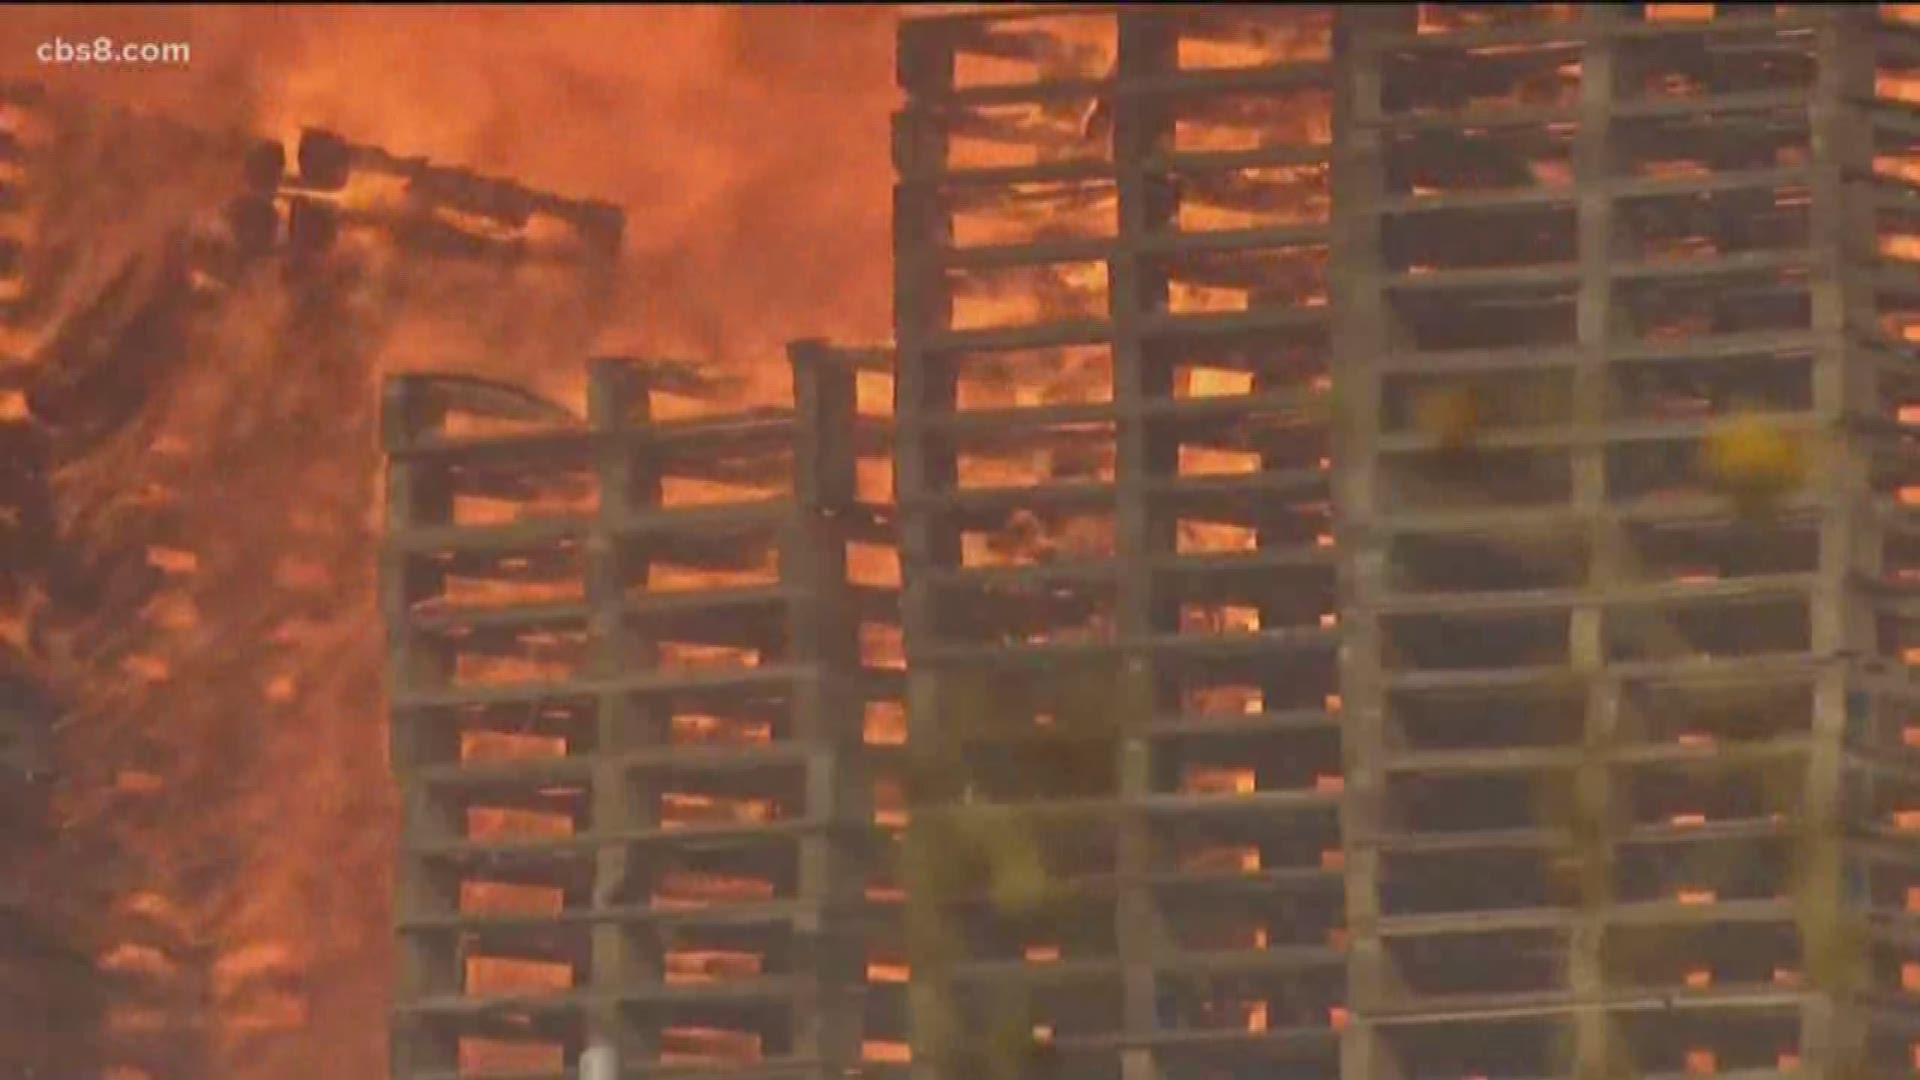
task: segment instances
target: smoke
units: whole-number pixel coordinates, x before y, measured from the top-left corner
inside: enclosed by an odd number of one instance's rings
[[[262,91],[265,116],[282,127],[314,122],[554,191],[612,200],[628,213],[627,249],[605,350],[738,365],[780,376],[779,350],[786,339],[812,335],[873,339],[886,333],[891,11],[881,8],[690,7],[657,9],[322,12],[286,25],[295,41],[288,77]]]
[[[756,399],[784,392],[783,342],[799,336],[880,339],[887,323],[891,10],[885,8],[413,9],[70,9],[10,10],[0,49],[0,80],[28,80],[130,106],[203,130],[294,137],[303,125],[567,195],[612,201],[627,212],[626,248],[604,312],[582,308],[564,272],[471,267],[424,272],[374,245],[344,248],[332,270],[299,278],[257,268],[220,285],[214,316],[179,326],[159,316],[195,285],[170,261],[195,213],[223,204],[238,178],[211,176],[165,138],[131,156],[120,143],[140,128],[110,124],[36,165],[56,203],[37,242],[59,252],[59,282],[42,329],[36,415],[67,432],[58,490],[63,541],[85,548],[84,619],[67,623],[57,655],[81,689],[66,742],[76,868],[98,857],[120,977],[157,984],[198,972],[140,1008],[178,1025],[210,1006],[219,1020],[205,1046],[143,1051],[156,1076],[312,1079],[383,1071],[393,804],[385,767],[381,629],[374,599],[378,512],[377,385],[388,371],[427,367],[462,369],[573,396],[590,352],[667,357],[727,368]],[[32,59],[41,41],[115,39],[190,44],[188,68],[55,69]]]
[[[354,138],[566,194],[615,202],[629,214],[624,270],[605,348],[778,372],[781,344],[805,335],[875,341],[888,334],[888,116],[895,103],[891,53],[895,13],[890,7],[670,6],[644,8],[148,9],[57,7],[11,11],[0,78],[38,80],[218,128],[240,128],[290,139],[302,126],[330,127]],[[34,47],[58,35],[71,40],[186,41],[193,57],[184,69],[46,67],[33,59]],[[571,367],[579,358],[555,356],[548,363]]]

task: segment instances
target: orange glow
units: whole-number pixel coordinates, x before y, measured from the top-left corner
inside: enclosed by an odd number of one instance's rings
[[[1671,824],[1677,827],[1695,827],[1704,826],[1707,821],[1706,815],[1699,813],[1681,813],[1673,815],[1670,819]]]
[[[1320,858],[1320,865],[1323,870],[1335,871],[1343,869],[1345,864],[1344,851],[1338,848],[1322,850]]]
[[[130,793],[150,793],[163,790],[166,785],[163,778],[153,773],[136,770],[122,770],[115,775],[115,786],[117,790]]]
[[[1325,90],[1313,89],[1291,94],[1249,95],[1233,102],[1244,107],[1233,117],[1219,121],[1200,117],[1176,117],[1174,124],[1173,148],[1179,151],[1247,151],[1273,146],[1318,146],[1331,142],[1331,97]]]
[[[1645,17],[1648,22],[1711,22],[1715,17],[1716,5],[1697,3],[1660,3],[1645,5]]]
[[[1254,769],[1233,767],[1191,768],[1185,778],[1184,790],[1196,794],[1226,795],[1231,794],[1251,794],[1257,790],[1257,777]]]
[[[61,478],[72,505],[97,510],[88,541],[150,555],[172,591],[116,635],[115,656],[77,655],[76,754],[99,768],[68,806],[74,829],[132,853],[125,865],[79,868],[87,892],[95,877],[165,894],[189,915],[182,933],[217,963],[275,946],[286,959],[269,981],[311,998],[305,1025],[267,1040],[238,1034],[278,1010],[263,991],[168,1019],[205,1043],[204,1071],[241,1080],[385,1074],[394,837],[374,561],[379,513],[378,379],[404,366],[510,378],[578,407],[587,355],[666,355],[748,373],[732,400],[784,394],[779,366],[760,363],[796,336],[877,339],[888,327],[888,150],[878,131],[892,109],[893,11],[789,14],[714,8],[637,18],[606,11],[442,11],[431,62],[420,63],[419,29],[354,11],[107,11],[89,30],[129,40],[193,42],[196,64],[162,79],[56,71],[0,56],[0,81],[23,79],[146,108],[207,131],[291,136],[306,125],[570,195],[606,198],[628,211],[630,241],[618,276],[590,303],[572,272],[545,267],[414,265],[370,232],[343,240],[343,299],[301,294],[279,265],[255,277],[196,327],[196,346],[116,437]],[[80,261],[110,269],[228,197],[232,170],[190,160],[147,160],[139,150],[124,186],[53,174],[28,189],[132,193],[111,215],[76,204],[101,242]],[[416,610],[579,599],[577,581],[494,581],[457,578]],[[558,1046],[465,1040],[459,1065],[558,1071]],[[360,170],[339,201],[373,217],[403,205],[405,180]],[[461,907],[557,908],[559,900],[521,886],[473,881],[460,883]],[[518,517],[586,505],[575,490],[505,504],[462,498],[462,516]],[[460,759],[477,761],[565,752],[529,736],[461,739]],[[24,41],[72,33],[74,13],[53,8],[9,19]],[[101,285],[83,272],[47,298],[54,318],[87,309]],[[561,830],[560,820],[477,810],[471,828]],[[469,666],[461,676],[499,680],[560,674],[553,666]],[[524,231],[530,250],[551,255],[561,240],[539,212]],[[861,377],[861,408],[878,412],[890,395],[883,378]],[[499,226],[438,207],[439,223],[497,235]],[[0,419],[18,416],[22,395],[0,390]],[[456,416],[447,433],[470,438],[485,426]],[[143,535],[164,508],[168,535]],[[196,867],[234,868],[210,884]],[[132,748],[131,723],[153,750]],[[134,805],[161,790],[179,797]]]
[[[574,974],[571,964],[492,957],[468,957],[465,967],[465,989],[469,995],[479,995],[550,992],[567,989],[572,983]]]
[[[148,565],[165,573],[176,575],[193,574],[198,568],[198,560],[193,552],[176,548],[152,545],[147,548],[147,561]]]
[[[501,882],[469,881],[461,883],[457,909],[464,915],[555,915],[562,911],[565,899],[563,889]]]
[[[677,871],[668,871],[650,899],[661,908],[699,908],[721,903],[748,903],[770,900],[775,894],[773,883],[762,878]]]
[[[767,553],[760,566],[723,568],[679,566],[665,561],[650,561],[644,582],[644,592],[654,593],[733,588],[749,588],[772,585],[779,581],[779,571],[772,553]]]
[[[1657,179],[1672,179],[1703,178],[1713,174],[1713,169],[1705,162],[1695,159],[1675,159],[1647,161],[1639,162],[1636,171],[1636,175]]]
[[[1180,476],[1248,475],[1259,472],[1262,466],[1259,452],[1218,449],[1181,445],[1178,450],[1177,465]]]
[[[1906,102],[1920,102],[1920,77],[1908,71],[1890,71],[1883,69],[1875,73],[1875,94],[1877,98]]]
[[[1222,523],[1182,520],[1176,534],[1176,549],[1179,554],[1197,554],[1255,550],[1258,542],[1258,532],[1251,528]]]
[[[1701,968],[1687,971],[1684,977],[1684,984],[1688,987],[1694,989],[1707,989],[1713,984],[1713,972],[1709,969]]]
[[[1685,1057],[1685,1071],[1691,1075],[1710,1075],[1717,1072],[1717,1058],[1714,1050],[1701,1048],[1687,1050]]]
[[[1192,368],[1184,371],[1184,397],[1197,398],[1226,397],[1246,395],[1253,392],[1253,377],[1251,372],[1226,369],[1206,368]]]
[[[1182,35],[1177,61],[1182,70],[1264,66],[1281,62],[1323,60],[1332,54],[1332,21],[1328,12],[1301,7],[1271,11],[1250,8],[1239,11],[1230,31],[1214,36]]]
[[[1717,892],[1711,889],[1695,888],[1682,888],[1676,893],[1676,898],[1680,903],[1688,905],[1708,905],[1717,902]]]
[[[672,717],[669,722],[669,737],[672,745],[763,745],[772,741],[772,729],[769,721],[753,721],[683,712]]]
[[[1182,870],[1198,873],[1225,871],[1248,873],[1258,872],[1262,865],[1260,851],[1255,846],[1223,845],[1197,851],[1182,859]]]
[[[725,979],[750,978],[762,973],[762,958],[756,953],[733,950],[707,949],[670,949],[664,954],[663,971],[664,982],[669,985],[685,985],[710,983]]]
[[[1254,607],[1229,604],[1182,604],[1180,615],[1180,625],[1183,632],[1194,633],[1245,633],[1258,631],[1261,627],[1259,610]]]
[[[909,1064],[912,1060],[909,1044],[899,1041],[864,1040],[862,1044],[861,1060],[883,1064]]]
[[[1051,963],[1058,962],[1061,958],[1061,950],[1058,945],[1048,944],[1027,945],[1023,951],[1023,958],[1030,963]]]
[[[1906,261],[1920,260],[1920,235],[1908,233],[1882,233],[1877,238],[1879,253],[1885,257]],[[1915,101],[1920,101],[1920,79],[1916,79],[1913,84]]]
[[[1033,325],[1073,318],[1095,318],[1104,314],[1108,306],[1107,265],[1103,262],[1074,262],[988,272],[956,273],[949,280],[952,301],[949,327],[958,331]]]
[[[473,838],[512,837],[566,837],[574,834],[574,822],[571,815],[528,810],[475,807],[466,811],[466,835]]]
[[[564,1066],[564,1047],[552,1043],[511,1041],[500,1039],[461,1037],[458,1042],[457,1059],[461,1073],[499,1072],[558,1073]]]
[[[1894,811],[1891,815],[1892,824],[1895,829],[1902,831],[1909,831],[1920,829],[1920,810],[1903,809]]]
[[[561,757],[567,754],[567,742],[563,738],[506,732],[469,731],[460,733],[459,748],[459,760],[472,763]]]
[[[898,551],[890,546],[857,542],[847,544],[848,575],[852,583],[882,588],[898,588],[903,583]]]
[[[662,1064],[689,1065],[708,1065],[745,1064],[759,1061],[762,1056],[761,1038],[757,1033],[721,1028],[687,1025],[664,1028],[661,1032],[659,1058]]]
[[[905,745],[907,731],[904,706],[894,701],[878,701],[867,704],[864,714],[863,741],[870,745]]]
[[[1348,1009],[1342,1006],[1334,1006],[1329,1008],[1328,1013],[1329,1026],[1336,1031],[1343,1031],[1348,1027],[1350,1016]]]
[[[691,792],[665,792],[659,798],[661,826],[667,828],[706,824],[743,824],[768,822],[781,817],[780,807],[774,800],[762,798],[734,798]]]
[[[906,656],[903,630],[899,625],[876,623],[862,623],[859,628],[860,655],[863,662],[871,667],[903,671],[906,667]]]

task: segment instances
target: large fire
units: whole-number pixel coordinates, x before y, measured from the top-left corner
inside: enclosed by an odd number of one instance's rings
[[[111,603],[120,580],[88,582],[100,619],[62,626],[44,647],[60,678],[79,691],[64,738],[69,871],[100,916],[99,966],[135,988],[107,1017],[117,1079],[375,1076],[385,1073],[393,810],[379,695],[384,645],[375,606],[378,512],[376,386],[394,370],[440,369],[503,377],[579,408],[586,355],[610,353],[681,359],[727,408],[776,403],[786,392],[780,346],[798,336],[872,340],[886,335],[891,10],[734,8],[651,11],[11,11],[0,75],[136,105],[199,128],[293,138],[309,124],[543,189],[612,201],[627,213],[624,250],[605,291],[580,301],[563,234],[528,236],[556,259],[422,277],[378,241],[356,241],[336,275],[179,281],[155,254],[231,177],[206,175],[161,143],[104,172],[108,146],[83,142],[53,160],[75,252],[39,337],[20,348],[56,370],[39,400],[0,389],[0,419],[91,415],[88,394],[128,397],[56,476],[64,540],[141,556],[138,608]],[[956,355],[958,483],[979,506],[1031,484],[1093,487],[1115,479],[1114,356],[1099,344]],[[947,272],[954,329],[1100,321],[1114,308],[1107,263],[1082,243],[1114,235],[1118,199],[1111,179],[1039,181],[942,206],[959,257]],[[1166,314],[1225,314],[1327,304],[1326,245],[1280,238],[1167,267]],[[1325,423],[1333,386],[1307,348],[1264,342],[1241,351],[1179,358],[1165,394],[1195,411],[1261,397],[1259,423],[1279,430]],[[1328,164],[1309,160],[1197,173],[1178,193],[1171,226],[1184,233],[1290,229],[1328,220]],[[957,169],[1072,163],[1113,154],[1101,101],[1092,96],[1051,106],[984,107],[953,127],[948,164]],[[1332,136],[1328,95],[1305,90],[1192,106],[1171,118],[1170,150],[1188,153],[1324,147]],[[964,568],[1023,568],[1114,557],[1115,515],[1094,501],[1071,512],[982,514],[960,538]],[[196,62],[185,70],[60,70],[30,64],[34,42],[99,36],[191,42]],[[971,58],[956,74],[967,85],[1046,73],[1094,80],[1113,69],[1113,41],[1063,20],[1052,51]],[[1265,32],[1182,42],[1181,67],[1230,67],[1327,57],[1329,25],[1282,17]],[[780,820],[779,803],[689,791],[660,797],[669,824]],[[1186,478],[1247,476],[1272,468],[1258,450],[1199,439],[1178,446],[1172,471]],[[478,495],[455,504],[460,525],[581,511],[596,493],[563,482],[512,510]],[[479,956],[465,973],[476,994],[550,987],[572,975],[565,965]],[[155,348],[142,320],[169,289],[217,291],[217,314]],[[460,579],[431,603],[452,606],[578,600],[576,587]],[[1177,522],[1180,555],[1256,552],[1257,529],[1197,515]],[[667,956],[667,982],[695,983],[757,972],[754,953],[689,948]],[[462,890],[461,911],[557,911],[562,897],[546,887],[473,882]],[[662,906],[772,895],[760,879],[687,874],[661,885]],[[570,818],[518,809],[474,809],[460,830],[468,835],[562,836]],[[725,575],[661,562],[646,589],[749,588],[774,579],[773,563]],[[1246,634],[1264,628],[1257,606],[1197,602],[1180,608],[1183,631]],[[674,1029],[667,1056],[692,1063],[759,1054],[723,1031]],[[675,486],[663,500],[678,507],[756,498],[772,490],[759,475]],[[361,175],[338,198],[350,220],[376,222],[396,196],[389,179]],[[461,745],[465,762],[557,755],[552,740],[498,736]],[[1190,709],[1255,713],[1276,707],[1253,685],[1191,691]],[[1224,765],[1189,770],[1184,790],[1226,796],[1258,790],[1252,770]],[[688,743],[765,739],[768,732],[684,715],[673,736]],[[1044,409],[1045,421],[1014,435],[969,425],[968,413]],[[573,643],[555,640],[551,670],[460,670],[473,681],[566,675]],[[1191,867],[1259,869],[1259,849],[1225,845],[1191,857]],[[1577,86],[1578,67],[1559,69],[1513,101],[1559,101]],[[898,584],[894,555],[878,548],[852,559],[857,579]],[[667,664],[757,663],[757,656],[668,647]],[[1445,5],[1422,5],[1420,32],[1446,33],[1470,17]],[[1881,98],[1920,99],[1905,69],[1879,72]],[[869,742],[903,741],[903,717],[876,707]],[[898,637],[875,633],[862,643],[875,663],[902,664]],[[1875,171],[1911,181],[1920,171],[1911,154],[1883,152]],[[1058,243],[1053,261],[1004,260],[992,248]],[[1914,260],[1916,234],[1885,226],[1882,254]],[[1715,255],[1710,241],[1685,236],[1650,258]],[[1711,18],[1713,5],[1652,5],[1660,21]],[[1542,184],[1570,182],[1570,168],[1548,159],[1528,165]],[[1647,176],[1690,176],[1704,163],[1643,162]],[[653,408],[671,414],[699,407],[698,397],[662,393]],[[863,492],[885,489],[882,461],[863,463]],[[898,958],[874,958],[875,980],[906,977]],[[103,325],[112,341],[93,346],[69,332]],[[875,1059],[896,1059],[905,1048],[874,1043]]]
[[[67,388],[73,416],[95,409],[86,394],[125,393],[130,406],[56,476],[63,536],[106,552],[144,552],[139,610],[92,605],[116,617],[61,627],[44,649],[78,697],[64,733],[67,877],[100,912],[99,965],[132,987],[107,1023],[115,1079],[383,1076],[391,955],[388,903],[393,814],[380,692],[384,648],[376,606],[378,380],[395,369],[450,369],[508,378],[578,406],[586,355],[613,352],[694,362],[738,405],[784,396],[780,345],[800,336],[884,337],[886,314],[886,115],[891,106],[891,11],[688,9],[661,11],[184,12],[68,9],[10,13],[0,79],[139,107],[201,130],[294,139],[305,125],[547,190],[616,202],[627,214],[626,243],[608,295],[583,308],[563,271],[537,263],[425,278],[376,242],[349,244],[337,276],[254,275],[215,287],[218,315],[163,352],[140,346],[139,318],[174,285],[155,253],[232,184],[156,147],[109,172],[124,148],[93,142],[56,155],[51,182],[71,195],[60,221],[86,223],[50,316],[23,352],[88,376]],[[194,62],[184,69],[60,69],[33,63],[35,42],[98,38],[190,42]],[[375,215],[391,198],[376,178],[356,180],[339,198],[348,214]],[[119,333],[111,365],[61,332],[103,324]],[[549,971],[475,972],[488,985],[538,983]],[[684,978],[726,967],[728,957],[687,957]],[[689,815],[770,812],[770,808],[688,807]],[[515,302],[477,311],[470,297],[506,294]],[[548,826],[519,820],[480,823],[509,830]]]

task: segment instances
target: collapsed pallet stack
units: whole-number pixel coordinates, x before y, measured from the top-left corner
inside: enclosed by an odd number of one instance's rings
[[[21,1077],[78,1073],[99,1063],[93,1046],[100,1004],[87,927],[48,866],[59,837],[53,813],[54,727],[60,713],[32,629],[37,606],[44,600],[44,576],[53,561],[49,439],[32,414],[27,396],[34,382],[35,283],[29,271],[36,233],[30,168],[43,94],[35,87],[0,84],[0,1018],[0,1072]]]
[[[96,988],[82,928],[60,902],[60,891],[47,873],[47,856],[58,839],[48,782],[51,758],[48,752],[56,712],[40,680],[20,662],[0,651],[0,1072],[25,1077],[70,1074],[92,1064],[86,1043],[97,1017]]]
[[[488,1075],[564,1077],[589,1041],[617,1047],[629,1069],[657,1075],[837,1078],[862,1059],[868,872],[876,845],[870,742],[899,741],[898,591],[887,583],[893,532],[874,467],[891,453],[885,418],[860,407],[863,371],[885,376],[883,358],[809,343],[794,347],[793,407],[688,415],[685,386],[658,367],[608,360],[593,366],[587,418],[499,384],[408,375],[391,381],[385,406],[389,523],[383,602],[392,642],[393,763],[405,801],[397,917],[403,949],[395,1038],[394,1075],[412,1080]]]
[[[358,1003],[327,1005],[294,958],[349,946],[301,927],[354,916],[322,895],[273,892],[260,868],[281,861],[281,887],[306,871],[255,830],[233,827],[262,788],[294,789],[323,770],[275,782],[268,762],[291,737],[327,740],[315,722],[361,723],[352,710],[325,717],[296,680],[270,674],[301,666],[288,624],[317,626],[355,612],[352,576],[284,574],[287,565],[330,566],[362,524],[374,477],[374,422],[362,392],[389,329],[440,321],[436,337],[472,349],[475,329],[515,320],[589,335],[622,222],[618,209],[551,196],[308,130],[296,145],[201,130],[28,86],[1,86],[0,98],[0,565],[0,652],[18,647],[26,682],[56,690],[67,712],[57,746],[41,720],[5,755],[33,755],[57,767],[68,816],[57,847],[41,843],[31,882],[58,895],[69,954],[48,962],[89,971],[76,981],[48,966],[28,984],[69,996],[37,1030],[46,1054],[33,1067],[66,1075],[99,1066],[131,1080],[286,1069],[290,1060],[340,1057],[321,1032],[375,1020],[381,976],[365,963]],[[180,404],[195,397],[217,414],[223,396],[245,400],[226,417],[274,412],[278,424],[195,424]],[[266,342],[260,330],[304,318],[297,334]],[[347,483],[300,470],[339,463]],[[198,646],[218,638],[249,641],[247,651]],[[25,839],[25,825],[9,819],[0,834]],[[379,800],[372,774],[354,799]],[[192,869],[201,860],[222,866],[219,876]],[[223,521],[233,501],[254,509]]]

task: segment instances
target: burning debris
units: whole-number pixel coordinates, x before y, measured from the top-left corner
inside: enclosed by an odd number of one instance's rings
[[[55,874],[99,964],[103,1032],[80,1041],[118,1076],[289,1075],[311,1061],[375,1074],[385,1050],[360,1036],[385,1024],[386,902],[363,884],[385,879],[391,843],[377,712],[374,588],[367,508],[376,500],[374,385],[394,345],[426,328],[505,365],[520,365],[534,340],[584,350],[592,337],[619,228],[618,212],[386,154],[310,130],[292,155],[270,142],[210,137],[71,100],[21,92],[9,96],[20,157],[22,301],[12,311],[23,350],[8,369],[25,410],[15,429],[46,449],[22,482],[31,497],[14,517],[39,528],[21,539],[34,568],[12,599],[36,596],[25,629],[40,674],[65,691]],[[103,237],[96,225],[108,208],[128,233]],[[234,823],[270,820],[278,827],[256,835]],[[453,396],[487,393],[470,377]]]

